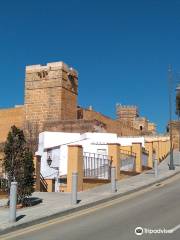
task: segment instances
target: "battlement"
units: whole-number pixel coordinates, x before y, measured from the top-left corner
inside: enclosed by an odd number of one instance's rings
[[[134,105],[126,105],[116,104],[116,111],[117,119],[119,119],[131,121],[139,116],[138,107]]]
[[[125,109],[134,109],[138,110],[138,107],[134,105],[122,105],[118,103],[116,105],[117,110],[118,108]]]
[[[62,70],[68,73],[72,73],[70,74],[77,76],[78,78],[78,72],[74,69],[73,68],[68,66],[68,65],[61,61],[57,62],[54,62],[48,63],[45,65],[38,64],[36,65],[30,65],[26,66],[26,73],[34,73],[39,71],[43,71],[58,70]]]

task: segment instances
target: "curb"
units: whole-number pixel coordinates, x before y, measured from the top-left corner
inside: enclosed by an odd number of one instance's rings
[[[180,170],[175,173],[169,176],[163,177],[143,186],[137,188],[126,192],[124,193],[117,193],[114,195],[92,202],[86,204],[81,206],[79,206],[69,209],[63,211],[47,216],[35,220],[29,221],[30,222],[20,224],[16,226],[10,226],[10,227],[3,230],[0,230],[0,236],[4,234],[7,234],[11,232],[32,226],[38,224],[45,222],[61,217],[72,214],[73,213],[79,212],[82,210],[88,209],[95,206],[114,200],[133,193],[136,192],[140,191],[148,187],[150,187],[157,183],[159,183],[169,179],[179,174],[180,172]]]

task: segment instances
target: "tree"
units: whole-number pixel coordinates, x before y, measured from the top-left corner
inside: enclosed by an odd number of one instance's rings
[[[34,180],[34,172],[33,155],[26,143],[25,137],[23,131],[19,129],[15,126],[12,126],[5,143],[4,152],[5,155],[4,160],[4,164],[6,175],[7,173],[9,183],[14,180],[17,181],[18,185],[18,202],[21,203],[23,202],[24,198],[31,195],[34,189],[33,190]],[[9,185],[10,188],[10,184]]]
[[[33,153],[34,155],[37,150],[38,146],[39,135],[40,129],[38,124],[37,123],[33,123],[29,121],[25,121],[24,126],[24,134],[26,139],[26,143],[28,147]]]

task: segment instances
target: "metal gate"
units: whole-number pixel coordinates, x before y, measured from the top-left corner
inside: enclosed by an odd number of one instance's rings
[[[84,177],[91,178],[106,179],[110,179],[111,175],[110,176],[111,170],[111,166],[112,162],[111,157],[107,156],[109,155],[105,155],[94,153],[84,152],[84,157],[83,155],[84,161]]]
[[[135,162],[136,154],[132,152],[124,150],[120,150],[120,170],[123,171],[134,171],[135,167]]]
[[[149,152],[147,150],[143,149],[142,152],[142,166],[147,167],[148,165],[148,160]]]

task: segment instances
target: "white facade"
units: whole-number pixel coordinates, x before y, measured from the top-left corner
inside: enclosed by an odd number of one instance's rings
[[[77,133],[53,132],[44,132],[39,135],[39,143],[38,150],[36,154],[41,156],[41,173],[44,178],[53,178],[57,177],[57,170],[53,169],[52,167],[59,168],[59,175],[62,176],[67,174],[67,163],[68,145],[72,145],[76,144],[82,145],[83,149],[83,152],[96,153],[108,155],[108,143],[118,143],[124,146],[128,146],[133,144],[131,143],[140,142],[144,147],[144,137],[118,137],[117,134],[105,133],[90,133],[88,132],[83,134]],[[50,152],[52,160],[51,168],[47,163],[47,159]]]

